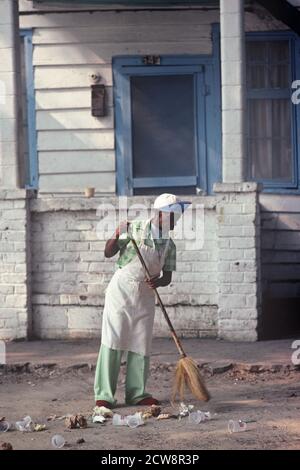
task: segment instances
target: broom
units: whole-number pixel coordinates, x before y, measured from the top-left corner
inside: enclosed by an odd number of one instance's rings
[[[169,327],[171,333],[181,357],[178,362],[176,368],[172,399],[175,400],[177,395],[179,395],[180,400],[183,401],[186,388],[188,388],[197,400],[208,401],[210,397],[204,382],[199,371],[197,364],[192,358],[187,356],[176,333],[164,306],[160,296],[156,288],[154,290],[158,302]],[[150,280],[151,276],[135,240],[131,239],[137,254],[146,274],[147,279]]]

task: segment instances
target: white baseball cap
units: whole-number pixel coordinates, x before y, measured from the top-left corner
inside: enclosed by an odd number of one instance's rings
[[[163,193],[155,199],[154,204],[154,209],[164,212],[171,212],[178,213],[182,214],[184,211],[191,203],[190,201],[184,201],[177,197],[176,195],[167,193]]]

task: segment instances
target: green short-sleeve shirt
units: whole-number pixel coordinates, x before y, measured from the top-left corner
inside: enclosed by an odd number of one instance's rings
[[[149,246],[154,246],[156,250],[161,250],[165,247],[168,240],[164,238],[153,238],[152,234],[150,221],[140,220],[131,221],[129,228],[129,233],[121,234],[118,240],[118,243],[120,250],[119,258],[117,262],[119,267],[123,267],[131,261],[136,255],[135,249],[133,245],[130,241],[130,237],[134,238],[139,244],[145,231],[145,236],[144,243]],[[171,239],[168,247],[163,268],[164,271],[176,271],[176,246],[173,240]]]

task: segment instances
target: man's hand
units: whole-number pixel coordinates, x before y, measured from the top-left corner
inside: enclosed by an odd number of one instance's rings
[[[104,253],[106,258],[110,258],[114,256],[119,251],[118,240],[121,234],[128,231],[129,223],[128,221],[123,221],[116,230],[111,238],[106,243],[105,249]]]
[[[148,285],[151,289],[155,289],[161,286],[161,277],[159,276],[155,276],[148,280],[148,278],[146,281]]]
[[[172,279],[172,272],[168,271],[163,271],[163,272],[162,276],[156,276],[146,281],[149,287],[149,288],[153,289],[166,286],[170,284]]]
[[[117,229],[116,228],[115,234],[115,238],[119,238],[122,233],[126,233],[130,224],[127,220],[123,221],[122,221]]]

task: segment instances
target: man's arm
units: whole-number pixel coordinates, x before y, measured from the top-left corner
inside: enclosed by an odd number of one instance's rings
[[[120,235],[124,232],[128,230],[128,225],[130,224],[126,221],[122,221],[116,230],[113,235],[106,243],[104,254],[106,258],[110,258],[116,255],[120,249],[118,242]]]
[[[162,276],[160,276],[154,277],[149,280],[145,281],[147,282],[149,287],[153,289],[155,288],[162,287],[166,286],[170,284],[172,279],[172,271],[163,271],[163,272]]]

